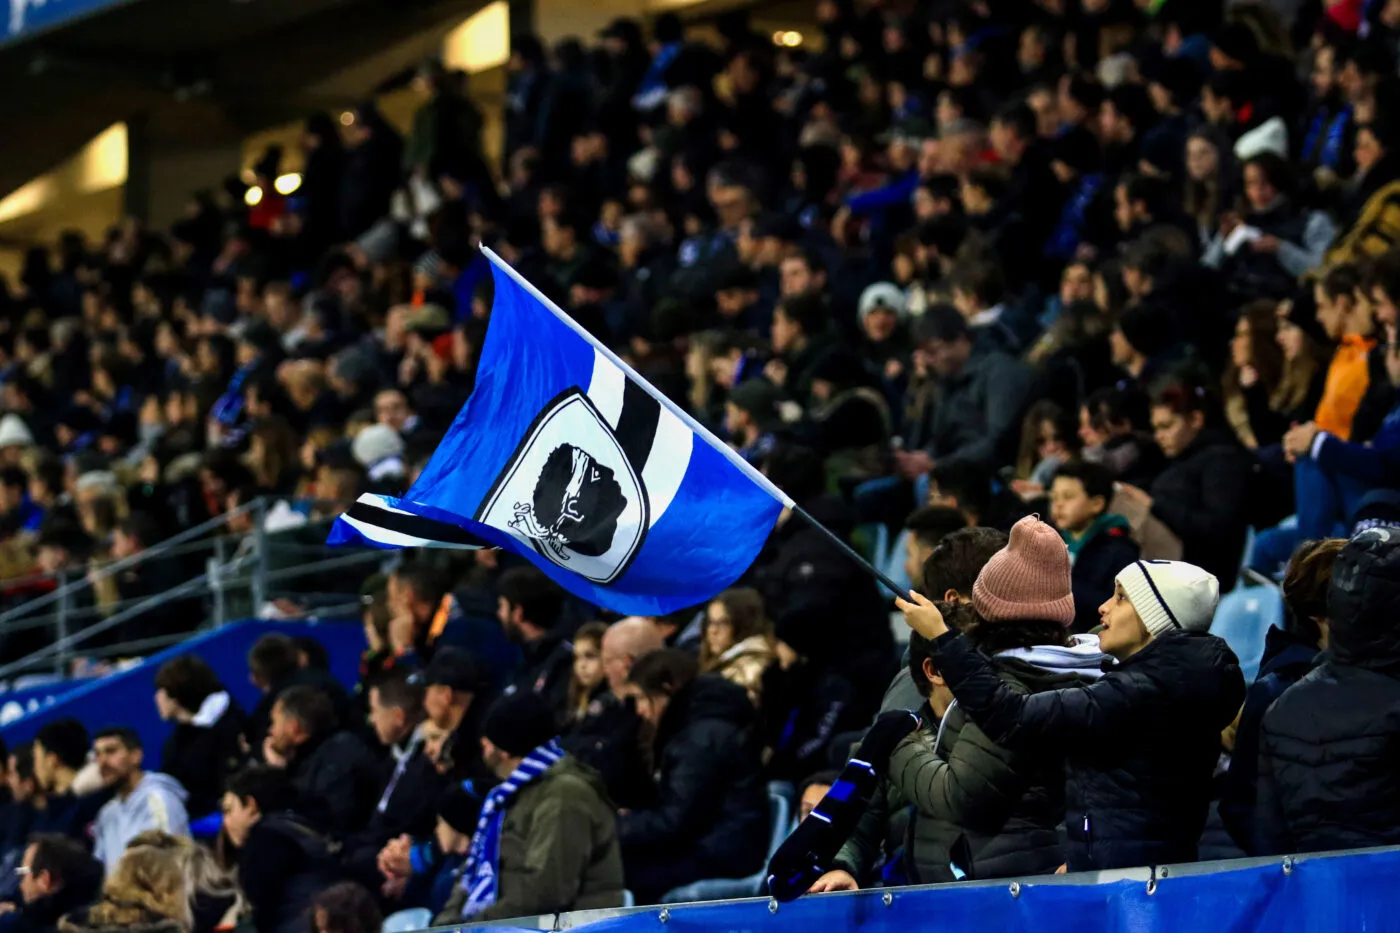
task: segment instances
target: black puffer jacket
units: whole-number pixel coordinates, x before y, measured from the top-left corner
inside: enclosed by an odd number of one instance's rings
[[[1226,431],[1206,428],[1189,447],[1167,465],[1151,486],[1152,513],[1182,540],[1182,560],[1199,566],[1219,578],[1221,592],[1232,589],[1237,579],[1247,531],[1250,487],[1255,465],[1252,456]]]
[[[619,835],[626,861],[649,857],[674,858],[677,853],[687,853],[717,877],[741,877],[759,869],[766,856],[768,831],[767,806],[755,729],[756,713],[745,689],[716,675],[702,675],[671,698],[655,740],[659,806],[619,816]]]
[[[989,660],[965,638],[951,633],[936,640],[937,664],[962,708],[997,745],[1027,753],[1066,758],[1066,859],[1071,872],[1194,861],[1211,795],[1211,779],[1220,751],[1220,731],[1234,719],[1243,699],[1244,685],[1237,659],[1222,639],[1200,632],[1161,635],[1092,685],[1022,696],[1002,684]]]
[[[310,923],[308,911],[315,896],[339,879],[334,847],[330,840],[300,817],[291,813],[276,813],[265,816],[254,825],[237,859],[239,885],[252,908],[253,925],[259,933],[304,933]]]
[[[380,793],[380,767],[374,755],[358,736],[347,731],[340,731],[299,747],[289,766],[289,775],[297,795],[296,810],[319,828],[342,838],[363,828],[374,809]]]
[[[1400,531],[1382,528],[1363,532],[1345,546],[1334,565],[1329,604],[1331,627],[1329,652],[1322,664],[1283,693],[1263,717],[1260,740],[1258,797],[1255,822],[1256,854],[1275,854],[1400,844],[1400,783],[1396,779],[1396,751],[1400,746],[1400,583]]]

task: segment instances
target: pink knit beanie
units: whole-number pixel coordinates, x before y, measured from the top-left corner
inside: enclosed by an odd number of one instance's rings
[[[1012,528],[1008,544],[991,558],[979,574],[973,588],[972,605],[986,621],[1017,621],[1040,620],[1055,621],[1068,627],[1073,621],[1075,612],[1071,586],[1071,565],[1067,547],[1058,532],[1033,514],[1020,520]]]

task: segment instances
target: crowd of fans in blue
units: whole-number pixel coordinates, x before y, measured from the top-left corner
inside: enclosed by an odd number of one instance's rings
[[[37,248],[0,296],[0,566],[8,605],[266,495],[268,539],[312,540],[362,492],[403,493],[469,394],[492,303],[485,243],[654,384],[723,437],[816,519],[917,592],[900,594],[910,645],[888,594],[812,525],[784,514],[749,573],[708,604],[662,618],[617,617],[566,595],[527,563],[498,551],[405,553],[361,589],[367,648],[358,685],[336,683],[316,642],[266,635],[247,659],[263,701],[243,711],[198,657],[171,660],[155,675],[155,701],[174,730],[164,749],[144,749],[133,732],[55,721],[7,757],[10,798],[0,824],[0,928],[294,931],[362,933],[391,911],[424,907],[442,924],[652,901],[699,880],[753,876],[768,859],[771,783],[790,784],[806,816],[879,710],[917,709],[923,726],[894,749],[875,798],[814,892],[1393,844],[1400,840],[1400,788],[1388,766],[1400,642],[1394,634],[1400,584],[1400,149],[1398,0],[816,0],[811,40],[794,48],[753,33],[743,12],[718,17],[718,45],[692,39],[676,15],[613,22],[589,44],[513,35],[502,159],[487,158],[464,77],[429,61],[413,79],[424,100],[405,136],[368,104],[306,121],[301,189],[278,195],[279,151],[257,163],[258,200],[240,179],[197,197],[169,232],[126,222],[97,246],[68,235],[55,255]],[[1243,573],[1281,588],[1287,623],[1270,631],[1254,683],[1210,623]],[[88,612],[172,587],[199,569],[158,557],[95,586]],[[194,597],[165,603],[109,634],[112,645],[192,630],[205,612]],[[0,653],[23,658],[45,635],[9,632]],[[312,608],[293,594],[274,607],[284,615]]]

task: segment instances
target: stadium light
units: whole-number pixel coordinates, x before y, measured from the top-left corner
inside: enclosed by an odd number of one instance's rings
[[[285,196],[289,195],[298,190],[302,183],[302,175],[297,173],[291,173],[278,176],[274,182],[274,188],[277,193]]]
[[[355,115],[353,111],[347,110],[341,113],[340,118],[341,125],[347,127],[353,125],[355,121]]]
[[[792,48],[800,46],[803,41],[803,37],[801,33],[793,30],[781,30],[773,33],[772,40],[775,45]]]
[[[251,207],[257,206],[261,201],[263,197],[263,192],[261,187],[257,186],[252,186],[247,189],[244,196],[245,204]]]

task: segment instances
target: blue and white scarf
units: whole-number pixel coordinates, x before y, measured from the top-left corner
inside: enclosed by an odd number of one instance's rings
[[[461,913],[463,918],[471,917],[495,903],[498,895],[500,840],[505,813],[509,803],[520,789],[544,774],[566,754],[556,740],[552,739],[528,754],[506,780],[489,792],[482,807],[475,832],[463,867],[461,885],[467,896]]]

